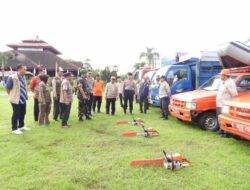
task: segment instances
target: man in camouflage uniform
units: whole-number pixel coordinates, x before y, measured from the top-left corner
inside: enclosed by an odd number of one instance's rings
[[[89,115],[88,106],[88,102],[90,97],[89,96],[89,90],[86,78],[87,76],[87,70],[83,69],[81,69],[79,73],[80,75],[80,77],[78,81],[78,113],[79,121],[83,121],[83,116],[85,116],[87,120],[89,120],[91,119]]]

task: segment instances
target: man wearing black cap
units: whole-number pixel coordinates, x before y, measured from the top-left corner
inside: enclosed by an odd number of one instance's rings
[[[85,116],[87,120],[90,120],[92,118],[89,116],[88,105],[89,105],[88,102],[90,97],[89,94],[90,90],[89,92],[88,84],[86,79],[87,75],[87,70],[83,69],[81,69],[79,73],[80,75],[80,79],[78,81],[78,113],[79,121],[83,121],[83,116]]]
[[[71,81],[73,76],[71,72],[66,72],[64,75],[64,80],[62,81],[61,92],[60,98],[60,102],[62,105],[62,128],[67,128],[69,127],[68,122],[69,117],[71,108],[71,104],[73,99],[73,87],[71,85],[70,81]]]
[[[124,112],[126,115],[126,111],[128,106],[128,101],[129,103],[130,114],[132,114],[133,108],[133,104],[134,96],[137,91],[137,86],[134,80],[133,79],[133,75],[132,73],[128,73],[128,77],[127,80],[124,81],[123,91],[124,97]]]

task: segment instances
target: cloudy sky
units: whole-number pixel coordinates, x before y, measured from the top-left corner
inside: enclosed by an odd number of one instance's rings
[[[8,50],[5,44],[10,43],[19,42],[23,39],[28,39],[33,38],[37,35],[41,38],[54,46],[63,53],[62,58],[81,60],[88,58],[92,59],[94,67],[98,67],[102,68],[106,65],[118,65],[121,72],[130,70],[133,64],[138,61],[139,52],[145,51],[145,46],[153,47],[163,56],[179,51],[213,50],[219,45],[231,40],[247,40],[250,36],[249,11],[250,3],[246,0],[149,0],[11,0],[1,1],[1,7],[0,16],[1,20],[0,35],[0,51]]]

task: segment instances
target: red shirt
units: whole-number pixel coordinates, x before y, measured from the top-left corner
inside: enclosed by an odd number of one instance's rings
[[[39,90],[38,92],[39,88],[40,78],[39,76],[35,76],[35,78],[34,76],[30,82],[29,88],[31,89],[34,94],[34,98],[38,98],[39,94]]]

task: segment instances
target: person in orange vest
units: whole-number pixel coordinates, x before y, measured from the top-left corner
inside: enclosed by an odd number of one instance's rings
[[[101,79],[99,74],[96,75],[96,80],[94,81],[93,90],[93,112],[95,112],[96,110],[96,105],[97,103],[97,112],[100,113],[101,106],[102,102],[102,95],[103,91],[104,83]]]

